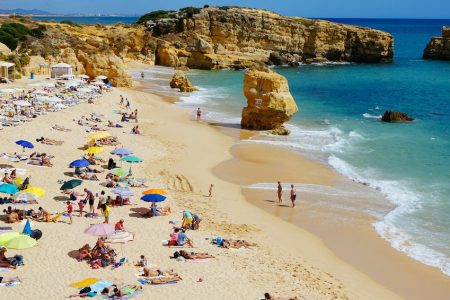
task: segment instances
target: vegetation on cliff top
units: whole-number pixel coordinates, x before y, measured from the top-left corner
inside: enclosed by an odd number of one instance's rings
[[[199,13],[201,12],[201,8],[199,8],[190,6],[182,8],[178,11],[173,11],[159,10],[153,11],[144,15],[140,17],[136,23],[139,24],[144,24],[149,21],[155,21],[160,19],[174,17],[175,14],[179,12],[180,13],[186,14],[187,17],[190,18],[194,15]],[[207,5],[204,6],[207,7]]]
[[[19,40],[23,39],[26,35],[30,33],[30,29],[24,25],[19,23],[3,23],[1,27],[0,28],[0,42],[6,45],[9,49],[14,50],[17,48],[18,42]]]

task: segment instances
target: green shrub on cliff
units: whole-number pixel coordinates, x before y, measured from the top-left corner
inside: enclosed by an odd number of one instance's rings
[[[188,17],[190,17],[191,18],[192,16],[201,12],[201,9],[196,7],[191,7],[191,6],[189,7],[185,7],[180,9],[180,13],[181,12],[187,13]]]
[[[169,17],[169,11],[161,10],[157,10],[146,14],[140,17],[136,23],[139,24],[143,24],[149,21],[154,21],[160,19]]]
[[[14,50],[17,48],[18,42],[19,40],[23,39],[26,35],[30,33],[30,29],[22,24],[16,23],[4,23],[0,28],[0,42],[5,44],[9,49]]]
[[[33,29],[30,31],[30,35],[36,38],[40,39],[44,38],[44,31],[46,31],[46,26],[44,25],[39,25],[38,27]]]

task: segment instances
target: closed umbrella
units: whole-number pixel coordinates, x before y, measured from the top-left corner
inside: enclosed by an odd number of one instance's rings
[[[32,231],[31,226],[29,219],[27,219],[26,223],[23,229],[22,233],[27,235],[31,235]]]
[[[121,156],[126,156],[134,153],[133,152],[133,151],[128,149],[122,148],[117,148],[112,151],[111,150],[111,154],[113,154]]]
[[[141,193],[145,195],[148,194],[157,194],[164,195],[168,193],[164,190],[160,189],[149,189],[144,191]]]
[[[15,249],[20,250],[35,247],[33,246],[37,245],[37,241],[29,236],[24,234],[19,234],[18,236],[14,237],[6,242],[6,243],[2,245],[8,249]]]
[[[142,196],[141,199],[142,200],[146,202],[161,202],[165,200],[166,198],[165,196],[158,194],[149,194]]]
[[[14,194],[20,191],[19,190],[14,184],[2,184],[4,185],[0,185],[0,193],[9,194]]]
[[[87,153],[96,154],[102,153],[104,150],[104,148],[102,147],[91,147],[86,150]]]
[[[44,196],[46,192],[43,188],[36,186],[32,187],[30,187],[24,190],[23,192],[32,193],[36,195],[38,197],[42,197]]]
[[[109,224],[102,223],[100,224],[94,224],[87,228],[84,232],[86,234],[92,235],[95,236],[99,236],[104,237],[112,235],[114,233],[115,233],[115,227]]]
[[[82,184],[82,180],[78,179],[71,179],[73,180],[66,181],[60,188],[60,190],[65,190],[72,189]]]
[[[78,167],[86,167],[90,165],[89,161],[88,161],[85,159],[79,159],[81,160],[76,160],[70,163],[69,166],[73,168]]]

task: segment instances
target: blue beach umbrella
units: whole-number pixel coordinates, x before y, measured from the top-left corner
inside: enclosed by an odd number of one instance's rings
[[[20,140],[16,141],[16,144],[21,146],[23,147],[23,151],[25,151],[25,148],[30,148],[30,149],[34,148],[34,146],[31,142],[24,140]]]
[[[90,165],[89,161],[88,161],[85,159],[79,159],[81,160],[76,160],[72,162],[71,162],[69,166],[73,168],[78,167],[86,167]]]
[[[142,200],[146,202],[161,202],[165,200],[166,198],[165,196],[158,194],[149,194],[142,196],[141,199]]]
[[[10,194],[14,194],[20,191],[19,190],[14,184],[2,184],[4,185],[0,185],[0,193]]]
[[[26,223],[23,229],[22,233],[27,235],[31,235],[32,231],[31,226],[29,219],[27,219]]]
[[[117,148],[112,151],[111,150],[111,154],[115,154],[121,156],[126,156],[134,153],[133,152],[133,151],[128,149],[122,148]]]

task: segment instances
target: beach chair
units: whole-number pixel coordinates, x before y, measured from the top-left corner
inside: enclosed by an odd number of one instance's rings
[[[48,222],[52,222],[56,223],[58,220],[63,214],[64,213],[59,213],[54,216],[55,217],[50,218]]]

